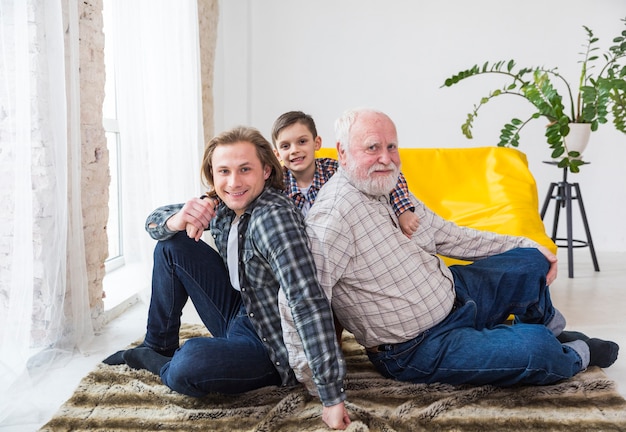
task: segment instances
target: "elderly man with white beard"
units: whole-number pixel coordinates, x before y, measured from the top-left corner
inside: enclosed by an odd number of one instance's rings
[[[411,194],[420,226],[410,239],[403,235],[388,199],[389,191],[394,187],[400,168],[396,126],[385,113],[369,109],[346,111],[336,122],[337,147],[340,169],[320,191],[306,219],[307,229],[320,281],[340,322],[366,349],[369,359],[384,377],[411,382],[511,386],[519,384],[545,385],[569,378],[591,365],[608,367],[616,360],[619,347],[613,342],[588,337],[580,332],[564,331],[566,318],[553,306],[548,286],[556,279],[557,257],[546,248],[527,238],[502,235],[459,226],[438,216]],[[299,340],[287,313],[283,313],[283,331],[292,366],[300,380],[313,390]],[[438,255],[471,261],[469,265],[446,266]],[[510,313],[516,317],[513,325],[504,324]]]

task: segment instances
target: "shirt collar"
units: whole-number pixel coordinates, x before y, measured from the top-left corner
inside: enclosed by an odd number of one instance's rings
[[[288,196],[292,197],[297,195],[301,193],[300,189],[297,184],[295,177],[291,171],[284,167],[285,173],[285,184],[286,182]],[[311,185],[311,189],[315,189],[318,191],[323,186],[324,182],[324,171],[318,159],[315,159],[315,167],[314,176]]]

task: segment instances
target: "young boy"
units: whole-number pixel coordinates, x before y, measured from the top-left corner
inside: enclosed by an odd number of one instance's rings
[[[320,189],[337,170],[338,166],[337,160],[328,158],[315,158],[315,152],[321,148],[322,140],[317,133],[315,122],[311,116],[300,111],[290,111],[279,116],[274,123],[272,130],[272,139],[275,149],[275,155],[283,162],[286,192],[289,197],[293,199],[296,205],[306,216]],[[413,213],[414,208],[410,201],[408,187],[404,177],[401,173],[395,188],[390,194],[390,201],[398,218],[401,230],[409,239],[418,227],[418,217]]]

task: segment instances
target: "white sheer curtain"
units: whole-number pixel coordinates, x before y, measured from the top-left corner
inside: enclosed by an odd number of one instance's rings
[[[184,201],[200,194],[200,166],[203,143],[202,111],[197,3],[193,0],[113,0],[113,20],[116,25],[117,42],[115,47],[116,55],[117,112],[121,141],[124,253],[128,265],[139,263],[142,267],[142,289],[149,286],[154,243],[143,229],[146,216],[158,206]]]
[[[0,162],[2,185],[2,206],[0,246],[0,396],[0,421],[23,414],[28,419],[32,396],[28,393],[32,385],[44,372],[68,359],[76,349],[88,343],[93,333],[88,301],[81,209],[80,182],[80,153],[78,59],[78,14],[75,2],[64,0],[0,0]]]
[[[81,208],[80,173],[81,168],[78,10],[75,0],[0,0],[0,218],[0,423],[20,421],[20,416],[32,421],[33,412],[31,388],[41,374],[61,365],[91,340],[93,333],[89,307]],[[202,135],[197,5],[194,0],[115,0],[118,42],[117,53],[118,116],[122,143],[122,174],[127,258],[150,266],[153,243],[142,228],[147,213],[158,205],[181,201],[200,193],[199,171]]]

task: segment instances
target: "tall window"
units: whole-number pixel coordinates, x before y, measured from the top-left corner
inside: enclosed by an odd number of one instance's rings
[[[103,124],[107,135],[111,178],[108,225],[109,257],[105,264],[107,272],[103,280],[105,292],[105,308],[116,308],[119,304],[137,296],[138,291],[150,288],[154,240],[143,231],[143,224],[150,211],[163,204],[182,202],[192,196],[199,196],[202,190],[199,179],[200,154],[203,148],[202,107],[200,73],[197,1],[193,0],[160,1],[157,8],[149,1],[103,0],[106,78]]]
[[[103,0],[103,23],[105,38],[105,69],[106,73],[105,96],[103,107],[103,126],[105,130],[109,155],[109,164],[111,180],[109,194],[109,215],[107,227],[109,250],[109,256],[105,263],[107,272],[124,265],[124,252],[122,232],[122,215],[123,209],[121,203],[121,170],[120,149],[121,141],[117,117],[116,100],[114,33],[115,27],[112,19],[113,13],[113,2],[109,0]]]

